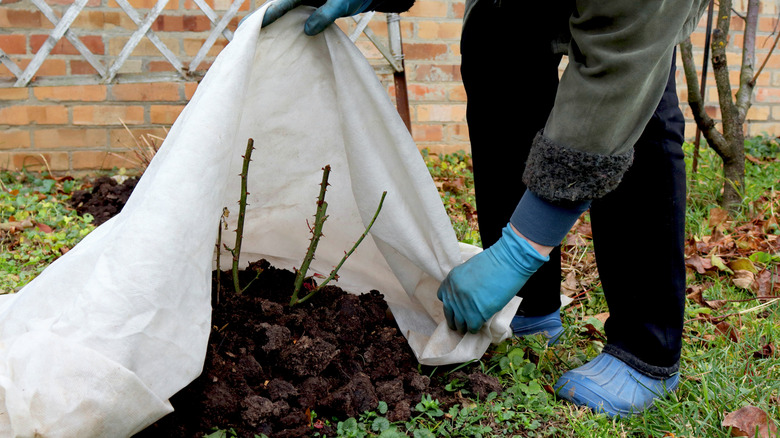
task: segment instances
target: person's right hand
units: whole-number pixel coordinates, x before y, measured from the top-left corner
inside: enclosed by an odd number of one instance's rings
[[[306,22],[304,28],[304,32],[308,35],[312,36],[321,32],[339,18],[354,15],[363,12],[370,4],[372,0],[327,0],[325,3],[314,11]],[[304,0],[273,0],[266,11],[262,25],[264,27],[272,23],[290,10],[300,5]]]

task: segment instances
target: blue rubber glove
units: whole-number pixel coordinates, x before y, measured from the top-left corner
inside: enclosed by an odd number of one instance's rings
[[[437,296],[443,302],[445,317],[449,327],[462,333],[466,331],[477,333],[485,322],[508,303],[516,294],[529,278],[549,257],[540,255],[528,241],[519,236],[507,225],[503,230],[501,239],[487,249],[476,255],[463,264],[453,269],[439,287]]]
[[[327,0],[323,5],[315,10],[305,23],[304,32],[308,35],[312,36],[321,32],[337,19],[343,17],[354,15],[366,11],[372,0]],[[266,26],[272,23],[290,10],[301,4],[304,0],[274,0],[265,13],[262,26]]]

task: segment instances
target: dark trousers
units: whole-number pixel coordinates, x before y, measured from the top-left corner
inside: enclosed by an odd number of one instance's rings
[[[647,374],[663,377],[676,371],[680,355],[685,285],[684,257],[685,173],[682,149],[684,123],[676,95],[673,67],[663,98],[636,145],[634,162],[617,189],[606,196],[593,202],[590,210],[597,265],[610,312],[605,328],[608,341],[607,351]],[[526,188],[520,179],[533,137],[543,128],[554,102],[558,81],[557,70],[561,57],[552,53],[550,41],[569,14],[540,5],[529,6],[526,2],[498,2],[481,0],[472,10],[464,26],[461,45],[463,82],[468,96],[467,116],[474,168],[477,209],[483,246],[487,247],[497,240]],[[517,314],[536,316],[548,314],[560,307],[560,248],[556,248],[549,260],[527,283],[519,293],[524,299]],[[522,27],[516,23],[523,16]]]

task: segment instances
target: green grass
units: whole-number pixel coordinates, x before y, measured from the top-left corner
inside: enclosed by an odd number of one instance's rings
[[[703,299],[688,298],[679,390],[642,415],[624,419],[611,419],[557,400],[548,390],[562,373],[584,363],[599,353],[604,344],[603,326],[596,316],[608,310],[597,277],[585,218],[568,237],[563,274],[571,272],[583,297],[563,312],[566,337],[549,349],[541,336],[508,340],[491,348],[485,356],[463,369],[482,371],[499,378],[506,390],[479,401],[469,400],[452,407],[443,407],[436,399],[424,398],[413,410],[413,417],[407,422],[388,423],[383,407],[346,421],[322,418],[316,420],[338,425],[339,436],[350,437],[584,437],[730,437],[730,430],[721,426],[725,414],[747,405],[755,405],[776,421],[780,418],[780,307],[780,302],[756,299],[756,288],[736,285],[737,267],[751,267],[754,275],[777,272],[780,259],[776,218],[780,205],[780,148],[772,139],[760,138],[748,141],[747,148],[753,159],[746,164],[745,202],[730,219],[712,226],[710,220],[717,212],[721,183],[719,158],[709,149],[702,149],[697,174],[689,173],[686,235],[688,246],[685,253],[723,262],[707,269],[703,274],[689,269],[687,284],[691,291],[701,291]],[[3,233],[0,280],[4,292],[17,290],[92,229],[88,219],[78,218],[64,203],[80,182],[24,173],[1,175],[0,214],[3,222],[28,220],[51,227],[51,233],[35,227]],[[473,180],[468,153],[436,156],[423,153],[460,240],[479,245],[474,206]],[[449,371],[444,367],[430,371],[433,378],[444,378]],[[456,382],[450,385],[451,391],[465,391]],[[209,436],[236,436],[226,430]],[[686,145],[686,156],[691,155],[692,145]]]
[[[33,174],[25,172],[14,174],[5,172],[0,174],[0,223],[7,224],[12,228],[0,231],[0,293],[11,293],[19,290],[36,276],[46,267],[72,247],[93,229],[90,217],[82,218],[65,204],[75,189],[79,188],[82,182],[68,178],[55,179],[45,174]]]

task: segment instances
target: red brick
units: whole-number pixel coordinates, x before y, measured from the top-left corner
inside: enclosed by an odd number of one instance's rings
[[[446,64],[424,64],[416,67],[414,71],[413,80],[420,82],[442,82],[461,81],[460,65]]]
[[[417,36],[422,39],[432,39],[436,40],[447,39],[460,39],[462,25],[459,21],[455,22],[449,21],[442,22],[436,21],[419,21],[417,24]]]
[[[0,8],[0,28],[22,28],[41,29],[39,28],[53,29],[54,27],[43,15],[39,10],[32,11],[21,9]]]
[[[72,159],[71,163],[74,170],[104,170],[116,168],[136,168],[138,165],[138,161],[131,152],[123,151],[73,151],[71,154]]]
[[[450,101],[459,102],[464,102],[468,99],[464,88],[462,84],[458,84],[449,88],[448,95]]]
[[[428,83],[429,84],[410,84],[406,86],[410,101],[420,101],[443,100],[445,97],[445,92],[443,87]]]
[[[9,100],[24,100],[28,99],[29,95],[28,88],[0,88],[0,100],[6,101]]]
[[[138,57],[148,56],[157,58],[161,56],[159,49],[147,38],[143,38],[135,47],[131,56]],[[124,37],[113,37],[108,42],[108,55],[117,55],[123,50],[129,39]],[[163,44],[172,52],[177,55],[179,54],[180,41],[176,38],[162,37],[161,35],[160,39]]]
[[[137,9],[151,9],[156,5],[157,0],[129,0],[130,5]],[[169,0],[164,9],[167,10],[175,10],[179,8],[179,0]],[[115,0],[109,0],[107,5],[111,8],[119,8],[119,6]],[[138,11],[140,15],[144,16],[144,11]]]
[[[464,17],[465,13],[465,2],[454,2],[456,3],[452,3],[452,6],[453,16],[457,18],[461,19]]]
[[[69,169],[68,153],[64,152],[46,153],[20,152],[9,152],[7,153],[0,153],[0,168],[13,171],[21,171],[23,168],[31,171],[40,171],[50,169],[54,171],[64,171]]]
[[[233,0],[206,0],[206,2],[210,7],[216,11],[222,11],[227,10]],[[184,0],[184,7],[187,9],[199,9],[196,3],[192,0]],[[248,11],[250,8],[250,1],[244,1],[239,8],[239,11]],[[257,4],[258,6],[263,2],[258,0]]]
[[[175,68],[167,61],[149,61],[148,66],[148,71],[153,72],[164,72],[175,71]]]
[[[413,139],[417,142],[441,142],[444,138],[443,125],[439,124],[413,124],[412,131]]]
[[[193,96],[196,91],[198,86],[198,82],[187,82],[184,87],[185,99],[189,101]]]
[[[75,19],[72,27],[76,29],[95,29],[104,30],[111,29],[115,27],[123,27],[124,22],[123,17],[126,17],[126,22],[132,22],[124,13],[92,10],[82,10]]]
[[[777,31],[777,27],[778,21],[776,17],[760,17],[758,23],[758,32],[771,32],[773,33]]]
[[[50,0],[51,4],[68,5],[73,4],[75,0]],[[100,6],[101,4],[101,0],[88,0],[86,5],[87,7],[91,7]]]
[[[4,124],[11,125],[31,125],[35,124],[42,125],[65,124],[68,120],[67,113],[67,109],[61,106],[48,106],[17,105],[0,108],[0,125]]]
[[[183,109],[184,109],[184,105],[152,105],[150,109],[150,122],[155,124],[172,125]]]
[[[27,54],[26,41],[26,35],[10,34],[12,35],[0,35],[0,48],[7,54]]]
[[[43,63],[36,73],[36,76],[63,76],[67,74],[67,64],[65,60],[61,59],[47,59]]]
[[[84,85],[80,86],[44,87],[35,87],[34,94],[37,99],[44,101],[102,101],[106,99],[107,91],[105,85]]]
[[[184,53],[188,56],[195,56],[199,51],[205,42],[205,38],[201,39],[187,39],[186,37],[183,41]],[[217,56],[222,49],[227,45],[228,41],[223,38],[219,38],[215,42],[209,50],[207,56],[213,57]]]
[[[414,17],[447,17],[448,2],[427,0],[418,0],[410,10],[405,14]]]
[[[37,129],[33,131],[33,143],[36,148],[64,148],[77,147],[81,148],[86,147],[94,148],[99,147],[105,147],[107,144],[107,129],[64,128],[56,129]]]
[[[30,134],[27,130],[13,129],[4,129],[0,131],[0,149],[14,149],[29,148],[31,144],[30,141]]]
[[[121,125],[123,121],[127,125],[135,125],[144,123],[144,108],[140,106],[129,106],[125,105],[121,106],[107,105],[86,105],[82,106],[74,106],[72,110],[73,112],[73,125]]]
[[[111,93],[115,100],[130,101],[175,101],[180,100],[179,87],[178,83],[150,83],[146,84],[119,84],[112,86]]]
[[[70,74],[75,75],[93,74],[97,74],[97,72],[94,68],[89,62],[81,60],[70,60]]]
[[[183,17],[183,26],[184,30],[194,32],[198,32],[207,31],[211,29],[211,23],[209,19],[204,15],[188,15]],[[232,29],[235,30],[235,27]]]
[[[174,15],[159,15],[155,21],[152,26],[152,30],[156,31],[175,32],[179,32],[184,30],[183,21],[183,17]]]
[[[460,122],[465,121],[465,105],[461,104],[452,104],[447,103],[443,104],[434,104],[416,105],[417,120],[421,122]]]
[[[461,142],[469,140],[469,134],[468,127],[466,123],[455,123],[457,124],[448,125],[447,130],[449,139],[460,141]]]
[[[94,54],[104,54],[105,50],[102,37],[98,36],[80,36],[79,38],[84,45]],[[63,36],[55,45],[50,53],[55,55],[59,54],[68,55],[80,55],[80,52]],[[30,40],[31,51],[36,54],[49,36],[47,35],[31,35]]]
[[[411,43],[407,44],[404,44],[404,55],[407,60],[436,60],[443,59],[447,53],[447,45],[443,44],[425,43]]]
[[[130,127],[129,130],[123,127],[109,130],[109,144],[111,148],[120,148],[131,149],[136,148],[138,144],[145,145],[149,142],[158,147],[162,144],[162,140],[167,136],[167,129],[163,128],[148,128]]]
[[[63,76],[67,74],[67,65],[65,60],[61,59],[53,59],[47,58],[38,69],[35,76]],[[12,59],[16,64],[23,72],[30,62],[30,59]],[[9,71],[4,65],[0,70],[0,77],[9,77],[13,75]]]

